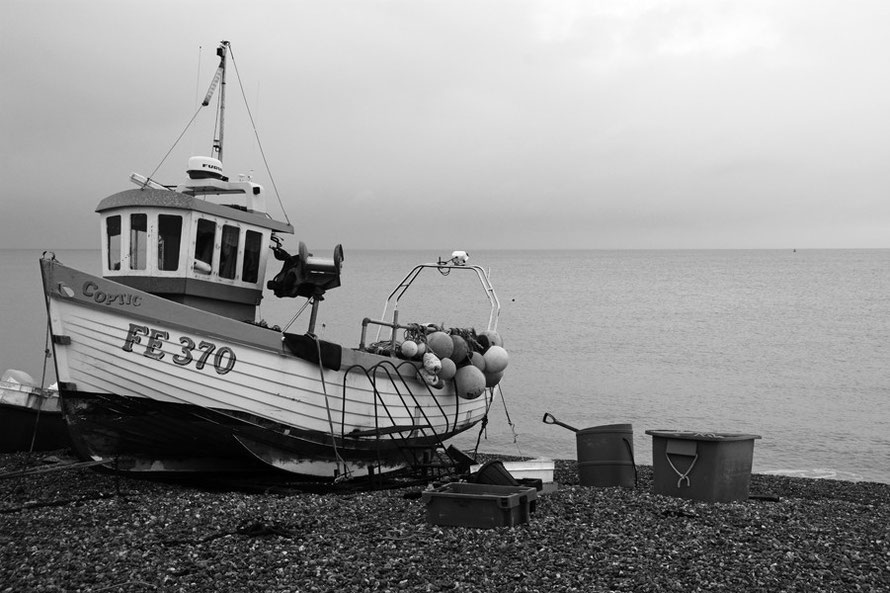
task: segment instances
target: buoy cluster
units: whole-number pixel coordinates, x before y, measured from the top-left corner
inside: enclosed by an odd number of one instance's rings
[[[486,330],[477,334],[474,329],[463,329],[453,328],[446,330],[435,325],[415,326],[405,331],[405,339],[399,346],[398,353],[402,358],[423,362],[418,371],[421,378],[430,386],[437,389],[444,387],[447,382],[453,380],[457,395],[465,399],[475,399],[487,389],[496,386],[503,376],[510,358],[497,331]]]

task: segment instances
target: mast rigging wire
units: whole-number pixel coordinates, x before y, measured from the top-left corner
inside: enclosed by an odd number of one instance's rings
[[[148,177],[148,180],[152,180],[155,174],[160,168],[172,152],[196,118],[203,106],[199,106],[197,110],[187,124],[179,136],[152,172]]]
[[[249,104],[246,95],[235,58],[233,49],[231,45],[227,44],[238,83],[248,116],[255,136],[262,160],[280,208],[287,224],[292,224],[284,206],[276,183],[268,163]],[[149,176],[147,180],[152,180],[154,176],[167,159],[184,135],[191,126],[205,104],[201,104],[198,108],[176,140]],[[214,133],[214,138],[216,135],[216,127]],[[218,125],[217,121],[214,126]]]
[[[281,209],[287,223],[290,224],[290,220],[282,202],[277,186],[270,170],[266,156],[260,140],[257,128],[244,90],[243,83],[238,70],[233,49],[229,45],[229,50],[239,87],[254,133],[261,156],[272,186]]]

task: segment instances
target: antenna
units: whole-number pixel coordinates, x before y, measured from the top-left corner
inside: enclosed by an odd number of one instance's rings
[[[217,123],[218,129],[218,136],[215,138],[212,151],[221,162],[223,159],[223,149],[225,106],[226,64],[227,51],[229,47],[229,41],[222,40],[217,50],[217,55],[220,59],[219,65],[209,88],[202,103],[202,106],[207,106],[217,87],[220,86],[220,93],[218,103]]]
[[[201,60],[202,46],[199,45],[198,50],[197,70],[196,74],[195,97],[195,105],[197,106],[199,103],[200,92],[199,87],[200,87],[201,69]]]

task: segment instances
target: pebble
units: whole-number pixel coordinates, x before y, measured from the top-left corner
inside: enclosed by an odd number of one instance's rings
[[[0,480],[0,592],[272,591],[278,592],[455,591],[623,591],[644,592],[683,591],[890,591],[890,484],[752,475],[751,492],[770,496],[741,503],[702,503],[652,494],[651,468],[641,466],[637,488],[589,488],[579,486],[575,461],[559,460],[556,465],[557,491],[541,496],[527,524],[495,529],[435,526],[426,522],[424,505],[416,485],[376,491],[259,493],[214,490],[107,475],[85,468]],[[40,464],[38,456],[0,455],[0,473]]]

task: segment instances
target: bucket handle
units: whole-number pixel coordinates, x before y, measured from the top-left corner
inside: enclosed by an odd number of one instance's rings
[[[692,471],[699,457],[697,453],[694,455],[692,460],[685,472],[680,472],[670,458],[670,454],[666,452],[665,456],[670,466],[679,478],[677,482],[677,489],[681,488],[684,481],[685,481],[687,487],[691,487],[691,481],[689,475]]]
[[[689,475],[692,471],[699,457],[697,449],[697,442],[693,441],[674,439],[668,439],[665,449],[665,456],[670,466],[679,478],[676,486],[678,489],[682,487],[684,480],[687,487],[691,487],[691,481]],[[671,454],[692,459],[685,472],[681,472],[672,461]]]
[[[635,483],[634,487],[637,488],[638,486],[638,469],[635,463],[632,442],[625,437],[621,440],[623,440],[628,450],[634,470],[635,478]]]
[[[559,421],[550,413],[546,412],[543,417],[542,421],[546,424],[558,425],[565,428],[577,433],[578,429],[569,425]]]

